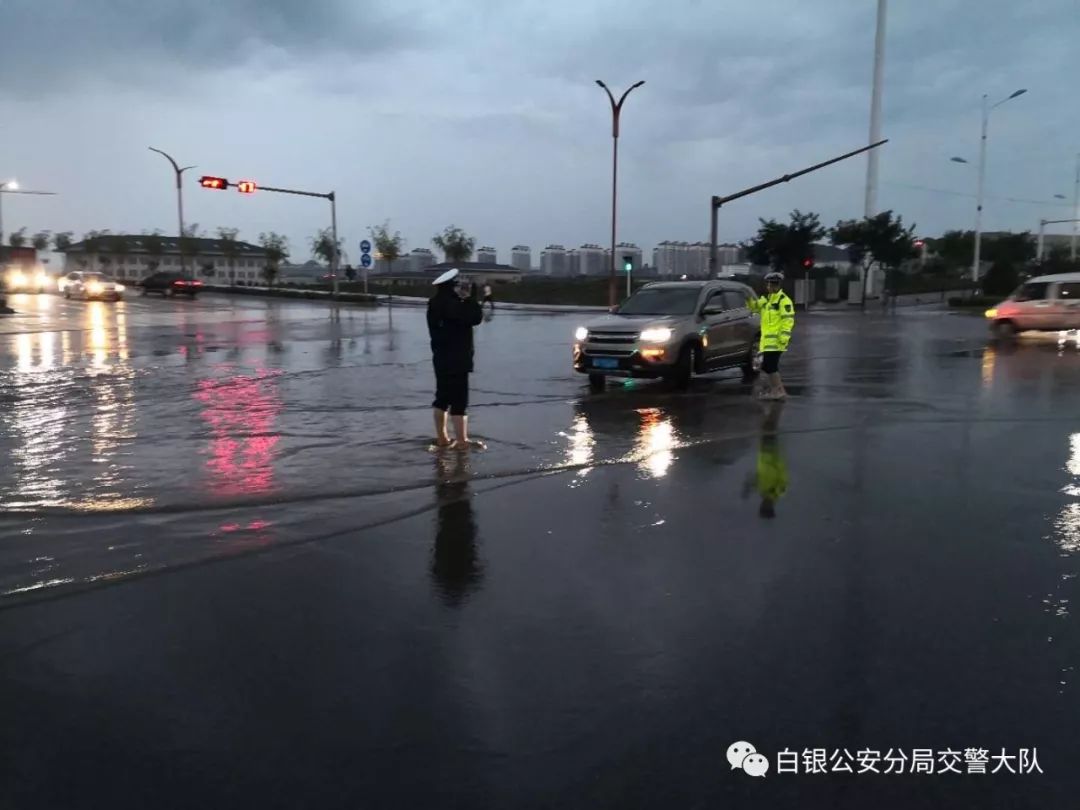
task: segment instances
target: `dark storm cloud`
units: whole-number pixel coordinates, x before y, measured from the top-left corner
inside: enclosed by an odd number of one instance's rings
[[[620,157],[620,234],[646,245],[662,239],[696,239],[704,236],[703,200],[713,193],[749,186],[862,145],[867,137],[875,0],[236,0],[173,2],[118,0],[0,0],[0,90],[14,119],[34,125],[8,128],[0,175],[69,189],[62,198],[11,203],[31,227],[135,229],[169,225],[171,196],[145,186],[150,209],[100,185],[101,166],[130,165],[156,183],[164,166],[144,148],[151,143],[177,150],[193,162],[265,177],[296,177],[319,188],[342,188],[340,212],[346,231],[392,217],[415,247],[451,220],[475,229],[480,241],[497,244],[597,241],[609,225],[610,117],[597,77],[617,91],[644,78],[624,112]],[[1020,86],[1031,92],[994,113],[989,148],[987,225],[1031,227],[1037,216],[1060,212],[1000,202],[1005,197],[1049,199],[1070,192],[1079,130],[1073,87],[1078,70],[1079,0],[890,0],[885,70],[880,203],[935,231],[973,224],[974,167],[949,163],[950,155],[977,155],[980,95],[1002,98]],[[861,214],[866,161],[860,158],[748,199],[724,212],[722,237],[745,239],[761,216],[784,216],[792,207],[820,211],[827,222]],[[269,198],[241,208],[231,196],[192,198],[193,217],[207,224],[234,224],[255,232],[276,226],[304,245],[321,212],[283,205],[277,221]],[[72,131],[72,121],[96,123]]]
[[[23,95],[66,92],[91,82],[155,83],[169,76],[177,86],[196,73],[254,62],[272,62],[281,57],[294,61],[330,53],[377,54],[417,39],[416,23],[392,3],[365,0],[130,0],[0,0],[0,26],[4,32],[0,58],[1,92]]]

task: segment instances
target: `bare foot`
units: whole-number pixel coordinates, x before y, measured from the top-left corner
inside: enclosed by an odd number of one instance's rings
[[[466,440],[455,440],[452,444],[453,449],[461,451],[473,449],[484,450],[486,449],[486,445],[481,441],[473,439],[468,439]]]
[[[429,446],[429,450],[433,451],[441,449],[446,449],[452,447],[454,443],[448,438],[436,438],[433,443]]]

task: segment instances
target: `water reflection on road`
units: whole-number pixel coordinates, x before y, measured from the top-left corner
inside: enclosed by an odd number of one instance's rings
[[[125,447],[136,438],[136,372],[130,363],[125,304],[87,303],[81,330],[68,330],[58,334],[52,331],[26,332],[14,335],[15,369],[10,381],[15,397],[8,416],[11,427],[8,438],[15,443],[11,455],[17,474],[5,477],[0,497],[9,509],[57,507],[88,511],[122,510],[151,505],[153,499],[139,495],[141,487]]]
[[[207,490],[219,497],[262,495],[274,491],[274,473],[275,453],[280,437],[276,432],[276,420],[282,408],[279,387],[280,370],[259,369],[252,375],[237,374],[232,366],[219,367],[221,376],[200,379],[193,395],[202,407],[200,415],[210,429],[209,445],[206,452]]]

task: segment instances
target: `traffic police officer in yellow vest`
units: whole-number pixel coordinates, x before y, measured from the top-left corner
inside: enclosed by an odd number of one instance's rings
[[[778,272],[771,272],[765,276],[766,290],[765,294],[750,303],[750,309],[760,314],[760,350],[763,356],[761,369],[764,376],[764,384],[759,394],[761,399],[774,400],[784,399],[787,395],[782,383],[779,372],[779,364],[782,353],[787,350],[795,322],[793,302],[781,288],[784,276]]]

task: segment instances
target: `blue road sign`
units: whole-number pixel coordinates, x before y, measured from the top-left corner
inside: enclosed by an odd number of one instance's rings
[[[371,244],[369,240],[365,239],[360,242],[360,249],[362,254],[369,254],[371,251]]]
[[[361,256],[360,262],[363,268],[367,268],[371,267],[372,263],[372,258],[370,254],[365,252]]]

